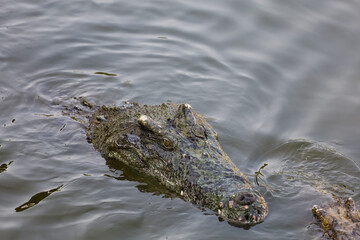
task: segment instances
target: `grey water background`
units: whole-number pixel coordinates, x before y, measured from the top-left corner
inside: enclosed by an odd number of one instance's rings
[[[322,234],[313,222],[311,208],[313,204],[321,204],[332,201],[332,196],[351,196],[359,203],[360,157],[360,4],[354,0],[289,0],[161,1],[83,0],[61,1],[20,0],[10,1],[0,0],[0,239],[318,239]],[[254,182],[254,172],[266,163],[259,186],[255,186],[264,196],[269,206],[269,214],[264,222],[249,229],[238,228],[219,221],[215,215],[203,212],[195,206],[176,197],[169,197],[163,188],[145,177],[108,165],[86,140],[84,127],[79,123],[61,114],[61,109],[54,102],[66,105],[72,97],[86,96],[90,102],[118,105],[127,100],[148,104],[159,104],[168,100],[179,103],[187,102],[204,115],[217,131],[224,149],[238,167]],[[103,75],[98,72],[111,73],[117,76]]]

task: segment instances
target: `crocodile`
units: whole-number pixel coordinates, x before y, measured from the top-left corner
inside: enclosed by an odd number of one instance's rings
[[[184,200],[193,203],[203,210],[210,209],[222,221],[226,221],[232,225],[246,228],[262,222],[268,214],[268,206],[264,199],[245,176],[230,159],[220,146],[217,133],[200,113],[195,112],[189,104],[178,104],[170,102],[166,102],[159,105],[144,105],[127,102],[120,106],[97,106],[88,102],[83,98],[79,98],[81,104],[86,110],[76,107],[72,109],[68,108],[65,112],[77,121],[74,116],[81,118],[85,115],[88,126],[86,128],[87,139],[105,159],[119,161],[142,174],[156,179],[162,185]]]
[[[355,201],[350,197],[348,198],[336,198],[336,201],[322,207],[315,205],[312,208],[313,214],[317,220],[319,225],[323,232],[323,235],[325,238],[337,240],[344,239],[360,239],[360,212],[356,206]]]

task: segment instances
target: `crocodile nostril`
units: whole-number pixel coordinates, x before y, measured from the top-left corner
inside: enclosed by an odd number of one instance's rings
[[[253,194],[249,193],[241,193],[240,195],[235,198],[235,202],[240,205],[248,205],[254,202],[255,200],[255,196]]]

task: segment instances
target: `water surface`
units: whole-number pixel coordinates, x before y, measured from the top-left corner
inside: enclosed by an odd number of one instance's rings
[[[265,0],[247,1],[130,1],[98,0],[48,1],[0,0],[0,201],[0,230],[2,239],[230,239],[314,239],[322,236],[312,224],[311,205],[331,201],[331,195],[351,196],[359,203],[360,125],[360,4],[356,1]],[[253,174],[266,162],[259,188],[268,203],[270,214],[264,222],[249,229],[236,228],[174,196],[156,183],[133,172],[107,163],[86,140],[84,127],[79,123],[63,115],[53,102],[61,103],[82,95],[99,104],[119,104],[127,100],[148,104],[159,104],[168,100],[179,103],[187,102],[204,115],[218,132],[222,146],[237,166],[253,181]]]

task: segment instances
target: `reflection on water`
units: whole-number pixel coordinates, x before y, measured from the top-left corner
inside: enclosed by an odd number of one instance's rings
[[[62,186],[62,185],[58,187],[50,190],[38,193],[31,197],[30,200],[16,208],[15,209],[16,212],[20,212],[25,210],[34,206],[47,197],[51,194],[57,191],[60,191],[60,189]]]
[[[28,1],[1,1],[0,16],[0,224],[1,237],[5,239],[118,239],[197,239],[236,239],[240,236],[249,239],[313,239],[322,235],[306,228],[313,220],[310,206],[331,200],[331,195],[352,197],[359,203],[360,126],[360,55],[360,6],[357,1],[313,1],[307,0],[285,1],[240,1],[236,0],[216,1],[88,1]],[[264,222],[248,230],[232,227],[204,214],[195,207],[168,193],[157,184],[122,168],[116,171],[87,142],[82,124],[61,114],[61,109],[52,103],[85,95],[90,102],[100,104],[119,104],[127,100],[150,104],[158,104],[169,99],[178,103],[189,103],[206,117],[218,133],[223,148],[239,168],[250,178],[266,163],[257,187],[269,204],[269,215]],[[25,211],[13,211],[32,195],[63,184],[62,189]]]
[[[124,180],[133,181],[139,183],[136,187],[140,192],[144,192],[151,193],[154,195],[159,196],[170,198],[181,197],[176,193],[169,190],[163,185],[159,183],[156,179],[149,176],[143,174],[114,159],[107,159],[106,162],[110,169],[111,174],[105,174],[105,176],[113,178],[117,180]],[[119,174],[120,172],[120,176],[116,176]]]

